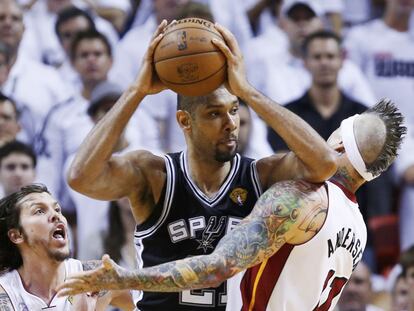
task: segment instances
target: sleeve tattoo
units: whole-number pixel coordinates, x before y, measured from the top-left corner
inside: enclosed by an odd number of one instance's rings
[[[13,311],[14,309],[13,305],[12,304],[11,300],[7,293],[3,292],[5,291],[0,291],[0,311]]]
[[[323,201],[323,186],[299,181],[288,181],[275,184],[261,196],[251,214],[246,218],[220,241],[215,251],[210,255],[193,257],[131,272],[124,278],[129,287],[146,290],[168,292],[217,286],[230,277],[243,270],[258,264],[278,251],[288,240],[292,230],[299,234],[308,234],[312,236],[317,233],[321,225],[320,219],[325,219],[327,208]]]

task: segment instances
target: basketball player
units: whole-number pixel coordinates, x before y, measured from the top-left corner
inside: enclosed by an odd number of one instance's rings
[[[406,129],[402,125],[403,117],[390,101],[382,101],[364,114],[353,116],[343,121],[340,128],[333,133],[328,140],[329,144],[339,152],[337,173],[328,181],[323,183],[311,183],[304,181],[285,181],[276,183],[260,197],[252,213],[222,239],[212,254],[204,256],[198,256],[131,272],[118,266],[105,255],[102,268],[71,277],[63,286],[59,294],[69,294],[106,289],[123,289],[127,288],[154,291],[176,291],[216,286],[235,275],[229,282],[229,292],[228,310],[320,311],[333,309],[343,288],[362,256],[367,239],[366,228],[353,193],[364,183],[380,175],[393,162]]]
[[[336,154],[312,128],[297,116],[259,93],[247,82],[241,52],[232,34],[222,27],[216,26],[225,39],[226,44],[219,41],[215,43],[226,55],[228,67],[228,89],[221,87],[209,95],[197,97],[179,97],[178,103],[177,120],[184,133],[187,145],[187,151],[160,157],[146,151],[134,151],[122,156],[112,156],[114,148],[126,124],[145,96],[165,89],[154,74],[152,61],[154,49],[163,36],[162,32],[167,25],[164,21],[159,27],[148,49],[136,81],[121,97],[115,105],[93,129],[80,147],[69,172],[69,184],[77,191],[97,199],[110,200],[128,197],[137,223],[135,238],[140,267],[146,267],[191,256],[211,253],[220,239],[239,222],[250,213],[262,189],[266,189],[277,181],[302,178],[309,181],[318,182],[330,177],[336,170]],[[274,156],[256,161],[242,157],[236,153],[239,128],[239,118],[237,97],[241,98],[284,139],[293,152]],[[179,293],[134,293],[134,300],[139,310],[166,310],[184,311],[205,310],[206,306],[224,311],[227,298],[224,285],[217,288]]]
[[[72,310],[86,311],[91,310],[105,310],[106,306],[110,303],[119,307],[123,310],[134,310],[134,305],[129,291],[107,292],[101,292],[97,295],[79,295],[62,298],[56,297],[56,287],[63,283],[68,274],[91,269],[100,265],[99,261],[82,262],[69,258],[69,245],[67,231],[67,222],[62,213],[59,205],[44,186],[38,185],[29,185],[11,194],[0,201],[0,310],[28,310],[32,311],[45,310],[67,311]]]

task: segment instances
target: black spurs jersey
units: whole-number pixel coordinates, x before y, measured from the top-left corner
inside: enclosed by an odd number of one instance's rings
[[[203,193],[191,179],[186,158],[186,152],[165,155],[167,177],[162,196],[148,220],[136,228],[135,239],[139,267],[147,267],[191,256],[208,254],[212,252],[221,238],[250,213],[261,192],[258,175],[256,169],[256,162],[251,159],[242,157],[238,153],[233,159],[230,171],[224,182],[215,196],[210,198]],[[227,301],[226,286],[224,282],[220,287],[201,290],[186,291],[179,293],[134,292],[134,301],[138,309],[144,311],[152,311],[181,310],[185,311],[204,310],[208,307],[212,310],[224,310]]]

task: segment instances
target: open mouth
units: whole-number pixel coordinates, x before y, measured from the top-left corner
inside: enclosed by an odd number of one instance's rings
[[[64,241],[66,238],[66,233],[65,229],[63,225],[59,225],[54,231],[52,235],[56,240]]]

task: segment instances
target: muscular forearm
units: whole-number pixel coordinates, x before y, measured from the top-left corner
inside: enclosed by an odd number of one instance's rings
[[[69,181],[72,185],[77,183],[88,184],[94,181],[104,170],[117,144],[118,140],[134,112],[144,96],[136,87],[130,87],[120,98],[114,106],[92,130],[84,140],[78,151],[70,169],[69,176]]]
[[[301,118],[292,112],[273,101],[256,90],[251,86],[240,96],[286,143],[291,151],[293,151],[304,164],[310,172],[317,172],[317,177],[324,179],[330,177],[336,170],[336,160],[334,152],[320,135],[307,123]]]

